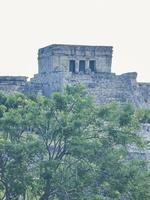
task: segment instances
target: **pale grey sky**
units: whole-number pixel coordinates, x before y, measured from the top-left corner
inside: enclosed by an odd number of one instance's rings
[[[32,77],[34,73],[37,73],[37,52],[39,48],[49,45],[53,43],[74,44],[103,45],[112,45],[114,48],[112,71],[118,74],[134,71],[138,72],[138,81],[150,82],[150,4],[150,0],[0,0],[0,75],[24,75]]]

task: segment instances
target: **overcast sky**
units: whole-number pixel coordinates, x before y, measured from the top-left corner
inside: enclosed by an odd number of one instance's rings
[[[118,74],[134,71],[138,72],[138,80],[144,82],[150,82],[150,4],[150,0],[0,0],[0,75],[25,75],[31,77],[37,72],[37,52],[39,48],[55,43],[70,44],[107,45],[111,45],[114,47],[112,71]]]

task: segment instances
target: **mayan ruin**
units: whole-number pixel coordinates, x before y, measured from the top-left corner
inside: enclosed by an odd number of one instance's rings
[[[113,102],[130,103],[139,108],[150,108],[150,83],[137,82],[137,72],[128,73],[117,75],[111,72],[111,68],[113,52],[113,47],[109,46],[94,46],[74,45],[70,45],[54,44],[49,46],[39,49],[38,54],[38,74],[35,74],[33,78],[29,81],[27,81],[27,77],[3,76],[0,77],[0,90],[7,92],[21,92],[27,94],[34,94],[39,95],[50,96],[53,92],[62,91],[66,84],[73,85],[78,83],[82,84],[86,86],[89,94],[93,96],[98,104],[103,104]]]

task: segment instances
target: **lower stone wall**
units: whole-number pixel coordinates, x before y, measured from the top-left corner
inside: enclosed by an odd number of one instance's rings
[[[23,76],[0,76],[0,91],[11,94],[11,93],[18,92],[24,93],[24,91],[27,81],[27,77]]]
[[[0,77],[0,91],[11,93],[16,92],[14,91],[30,94],[49,96],[53,93],[58,91],[62,92],[66,84],[72,85],[80,83],[86,86],[89,94],[94,97],[97,104],[104,104],[109,103],[113,101],[123,103],[130,103],[139,108],[150,108],[150,84],[146,83],[139,83],[136,81],[137,73],[127,73],[120,75],[116,75],[113,73],[92,73],[82,74],[84,73],[73,74],[70,72],[54,71],[54,72],[43,74],[36,74],[28,83],[27,77],[21,76],[16,77],[10,76],[4,76]]]
[[[139,83],[137,83],[136,78],[137,74],[135,73],[128,73],[121,75],[116,75],[112,73],[97,73],[95,74],[86,75],[78,74],[71,75],[66,76],[65,80],[65,84],[75,84],[79,83],[85,85],[88,89],[89,94],[94,97],[95,97],[97,103],[100,104],[104,104],[112,102],[128,103],[130,103],[140,108],[145,108],[149,107],[148,101],[150,100],[150,98],[150,94],[147,98],[148,99],[146,102],[144,97],[141,92],[142,88],[139,87]]]
[[[149,108],[150,108],[150,83],[138,83],[140,92],[142,95],[144,99],[144,100]]]
[[[36,85],[37,84],[41,85],[42,93],[43,95],[48,97],[51,96],[52,93],[57,92],[62,92],[64,85],[64,72],[58,71],[53,71],[55,72],[51,72],[44,74],[45,73],[41,74],[38,74],[34,75],[34,79],[33,77],[30,82],[31,82],[32,85]]]
[[[36,85],[37,84],[41,85],[42,94],[45,96],[49,96],[54,92],[60,91],[61,92],[67,84],[72,85],[77,84],[81,84],[85,85],[89,94],[95,98],[97,104],[104,104],[109,103],[115,101],[122,103],[130,103],[139,108],[149,108],[150,106],[150,84],[143,83],[139,83],[136,81],[137,73],[133,72],[134,73],[127,73],[120,75],[116,75],[113,73],[88,73],[84,74],[82,73],[78,73],[74,74],[70,72],[55,71],[50,73],[42,74],[36,74],[31,80],[32,85]]]

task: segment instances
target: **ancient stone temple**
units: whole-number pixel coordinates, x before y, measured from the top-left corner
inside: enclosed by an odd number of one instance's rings
[[[117,75],[111,72],[112,55],[113,51],[111,46],[94,46],[74,45],[70,45],[54,44],[49,46],[39,49],[38,54],[38,74],[35,74],[33,78],[28,82],[26,77],[0,77],[0,90],[7,92],[12,92],[16,91],[24,93],[40,95],[49,96],[54,92],[58,91],[62,92],[66,84],[70,84],[71,85],[79,83],[85,85],[89,94],[92,95],[95,100],[97,104],[103,104],[115,101],[122,103],[131,103],[135,106],[141,108],[150,108],[150,83],[138,83],[136,80],[137,76],[137,72],[130,73],[126,73],[121,75]]]
[[[112,47],[94,46],[87,46],[67,45],[50,45],[50,46],[40,49],[39,48],[38,57],[38,74],[34,76],[34,77],[31,81],[34,83],[42,83],[43,87],[43,94],[47,96],[53,92],[56,91],[62,91],[64,84],[68,84],[72,82],[71,78],[76,77],[78,76],[79,78],[84,77],[89,74],[100,73],[111,73],[112,51]]]
[[[138,83],[136,80],[137,75],[135,72],[131,73],[126,73],[121,75],[117,75],[111,72],[112,54],[112,46],[100,46],[66,45],[51,45],[41,49],[39,49],[38,55],[38,72],[31,81],[32,85],[41,85],[43,95],[47,96],[51,95],[54,91],[62,91],[66,84],[75,84],[80,83],[86,86],[88,89],[89,94],[93,96],[98,104],[103,104],[115,101],[123,103],[131,103],[138,107],[150,107],[150,84],[146,83]]]
[[[88,46],[68,45],[50,45],[50,46],[40,49],[39,50],[38,58],[39,64],[39,74],[47,73],[55,71],[63,71],[68,72],[68,70],[73,73],[77,73],[81,72],[83,73],[87,73],[90,71],[89,70],[93,72],[105,72],[109,73],[111,72],[112,52],[112,47],[96,46]]]

